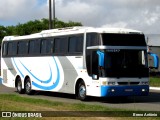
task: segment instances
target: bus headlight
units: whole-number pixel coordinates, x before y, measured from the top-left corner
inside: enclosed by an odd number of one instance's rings
[[[115,85],[115,82],[108,82],[108,85]]]
[[[111,93],[115,92],[115,89],[110,89],[109,88],[108,93],[113,92]]]
[[[142,89],[142,92],[146,92],[147,90],[146,89]]]
[[[115,90],[113,89],[111,89],[111,92],[115,92]]]

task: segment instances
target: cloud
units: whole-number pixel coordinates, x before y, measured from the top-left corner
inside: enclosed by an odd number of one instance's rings
[[[110,27],[122,27],[140,30],[145,32],[146,33],[159,33],[160,29],[160,0],[55,0],[56,2],[56,17],[64,21],[68,21],[70,20],[80,22],[84,25],[86,26],[105,27],[103,26]],[[1,7],[0,16],[0,21],[12,21],[10,22],[16,24],[19,22],[23,23],[28,21],[31,20],[44,18],[48,18],[48,0],[0,0],[0,9]]]
[[[9,23],[11,22],[13,24],[23,23],[28,21],[31,20],[38,19],[46,17],[48,12],[47,12],[48,8],[47,7],[47,5],[41,5],[41,3],[36,0],[0,0],[0,9],[1,7],[0,14],[0,21],[5,21]],[[45,12],[43,11],[46,11],[46,14]],[[47,9],[47,10],[46,10],[44,9]]]
[[[159,14],[160,8],[160,0],[140,0],[142,1],[136,0],[61,0],[57,0],[56,9],[56,16],[64,20],[71,20],[78,21],[82,22],[83,25],[91,26],[95,26],[99,27],[103,26],[116,27],[127,27],[140,30],[148,33],[149,32],[158,32],[151,26],[156,26],[160,25],[160,12]],[[160,28],[156,27],[157,30],[158,28],[160,32]]]
[[[123,28],[127,27],[127,23],[125,22],[120,21],[120,22],[113,23],[109,24],[102,25],[102,27],[114,27],[115,28],[116,27]]]

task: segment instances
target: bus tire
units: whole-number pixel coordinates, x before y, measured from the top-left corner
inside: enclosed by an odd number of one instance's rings
[[[78,99],[82,101],[85,101],[87,99],[86,92],[86,87],[84,82],[82,81],[81,81],[78,86]]]
[[[25,93],[29,95],[33,94],[33,91],[31,85],[30,78],[27,78],[25,81]]]
[[[16,87],[17,91],[19,94],[23,94],[24,93],[24,89],[22,89],[22,83],[20,78],[19,77],[16,83]]]

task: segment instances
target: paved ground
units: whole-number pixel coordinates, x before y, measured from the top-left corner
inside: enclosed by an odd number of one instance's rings
[[[53,101],[57,101],[69,103],[82,103],[86,104],[99,105],[103,106],[116,108],[129,109],[135,110],[150,111],[160,111],[160,91],[152,90],[150,90],[150,92],[149,96],[135,97],[130,97],[126,99],[118,98],[99,98],[91,97],[90,96],[89,101],[85,102],[80,101],[75,99],[74,95],[66,94],[59,94],[51,92],[36,92],[35,95],[27,96],[29,95],[22,94],[21,96],[37,98],[43,99],[47,99]],[[0,94],[7,93],[19,94],[16,91],[16,89],[4,87],[1,83],[0,88]]]

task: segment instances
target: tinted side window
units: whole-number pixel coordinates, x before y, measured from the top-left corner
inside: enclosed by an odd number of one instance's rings
[[[40,54],[40,40],[31,40],[29,43],[29,54]]]
[[[5,42],[3,44],[3,48],[2,51],[3,49],[2,54],[4,56],[8,55],[7,54],[8,44],[9,43]]]
[[[48,54],[53,53],[53,51],[54,39],[49,38],[47,39],[42,40],[41,47],[41,53],[44,54]]]
[[[12,55],[10,56],[15,55],[17,54],[17,42],[9,42],[8,45],[8,55]]]
[[[28,54],[28,41],[20,41],[18,44],[18,54],[20,55],[24,55]]]
[[[100,43],[99,34],[95,33],[87,33],[86,42],[86,47],[91,46],[95,46],[100,45]]]
[[[69,40],[69,53],[82,53],[83,51],[83,36],[72,36],[74,37],[70,37]]]
[[[67,51],[68,47],[68,42],[67,38],[56,38],[55,40],[54,51],[55,53],[59,53],[63,54],[67,52],[68,50]]]

